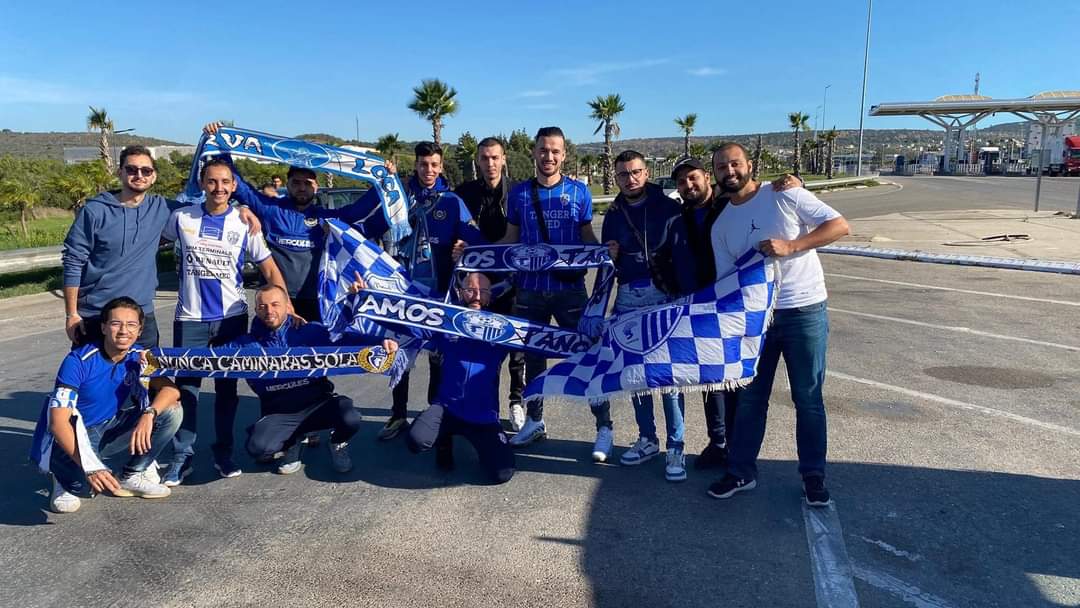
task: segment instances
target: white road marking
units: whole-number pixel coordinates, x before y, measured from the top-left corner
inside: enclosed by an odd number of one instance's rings
[[[854,608],[859,606],[853,580],[853,569],[844,542],[839,518],[834,504],[824,508],[810,507],[803,502],[803,516],[811,560],[811,568],[814,578],[816,599],[818,608]]]
[[[984,406],[964,402],[940,396],[850,375],[835,371],[827,370],[826,375],[836,378],[895,392],[919,399],[934,402],[1013,421],[1069,435],[1080,436],[1080,430],[1055,424]]]
[[[911,553],[897,548],[883,541],[878,540],[859,535],[855,535],[855,537],[867,543],[874,545],[895,556],[904,558],[916,563],[924,558],[920,555]]]
[[[867,568],[856,566],[854,570],[854,576],[866,583],[900,598],[905,602],[920,608],[951,608],[951,604],[939,597],[923,591],[916,586],[907,583],[890,575],[874,571]]]
[[[1057,348],[1074,352],[1080,352],[1080,346],[1075,346],[995,333],[972,329],[967,327],[936,324],[919,321],[836,308],[829,306],[828,311],[857,316],[942,330],[968,334],[1002,340],[1020,342],[1042,346]]]
[[[836,273],[826,273],[826,276],[866,281],[902,286],[970,294],[974,295],[987,296],[1060,305],[1080,307],[1080,301],[1068,301],[1015,295],[947,287],[889,280]]]

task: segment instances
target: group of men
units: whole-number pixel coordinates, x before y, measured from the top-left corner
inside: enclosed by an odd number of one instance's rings
[[[452,190],[442,175],[442,149],[427,141],[416,146],[414,173],[408,181],[410,236],[386,248],[437,301],[453,289],[461,305],[513,315],[538,323],[576,329],[588,300],[583,271],[517,272],[511,290],[493,298],[490,277],[478,272],[455,278],[454,263],[467,246],[493,243],[606,244],[616,267],[615,314],[660,304],[712,284],[751,246],[779,260],[781,279],[777,307],[761,353],[757,378],[745,390],[705,393],[704,409],[709,441],[694,466],[724,471],[707,493],[721,499],[753,488],[772,383],[780,356],[784,356],[796,410],[799,463],[807,503],[819,506],[830,502],[824,482],[826,430],[822,389],[828,328],[824,277],[814,249],[847,234],[845,219],[787,176],[767,185],[752,179],[752,162],[743,146],[725,143],[712,153],[713,184],[699,159],[683,159],[673,169],[681,204],[652,183],[643,155],[629,149],[614,159],[618,195],[605,215],[599,240],[594,231],[589,187],[562,174],[566,140],[559,127],[543,127],[534,138],[535,178],[511,184],[503,144],[496,137],[480,140],[475,158],[481,177]],[[154,256],[161,239],[178,243],[180,283],[173,332],[175,346],[311,346],[331,343],[320,317],[316,275],[325,237],[320,221],[332,217],[353,225],[370,240],[382,241],[388,227],[374,190],[342,209],[327,209],[315,203],[317,176],[309,169],[290,167],[284,196],[250,187],[225,155],[205,162],[199,175],[206,202],[184,206],[148,192],[156,177],[153,158],[144,147],[127,147],[120,157],[121,191],[100,194],[79,211],[64,246],[64,288],[68,335],[75,346],[65,359],[38,428],[38,457],[54,477],[50,505],[57,513],[77,510],[80,496],[106,491],[119,496],[164,497],[191,472],[196,441],[199,379],[138,381],[140,351],[159,342],[153,301],[157,280]],[[475,341],[441,337],[431,342],[427,407],[408,424],[408,376],[393,389],[393,412],[377,436],[386,441],[404,433],[413,452],[435,448],[438,467],[453,467],[452,437],[461,434],[475,447],[488,480],[501,484],[514,476],[514,452],[547,435],[542,399],[522,404],[523,387],[547,367],[544,357]],[[360,411],[325,378],[301,381],[250,381],[263,409],[245,444],[255,461],[275,463],[279,474],[300,469],[302,446],[316,443],[319,431],[331,429],[329,448],[335,470],[349,471],[348,441],[359,427]],[[232,449],[237,400],[236,379],[215,379],[213,463],[223,478],[241,474]],[[672,481],[686,480],[684,398],[673,390],[662,397],[666,426],[665,477]],[[639,439],[618,458],[623,465],[641,465],[660,453],[651,399],[633,399]],[[614,437],[609,403],[591,407],[597,424],[591,459],[604,463],[612,457]],[[258,265],[267,284],[255,293],[256,319],[250,324],[240,268],[247,259]],[[514,435],[507,437],[499,420],[501,366],[509,358],[509,418]],[[129,459],[115,480],[100,458],[128,447]],[[394,341],[359,336],[350,343],[396,349]],[[353,290],[366,287],[358,276]]]

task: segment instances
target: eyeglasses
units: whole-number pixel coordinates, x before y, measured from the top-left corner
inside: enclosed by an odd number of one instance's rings
[[[126,175],[133,177],[139,175],[143,177],[150,177],[155,173],[155,169],[153,167],[125,165],[123,168]]]
[[[469,297],[474,297],[480,295],[488,295],[489,297],[492,292],[491,289],[463,288],[459,288],[459,292],[464,296]]]
[[[624,180],[632,176],[636,178],[640,177],[644,172],[646,168],[638,168],[628,171],[621,171],[616,173],[616,177],[620,179]]]
[[[138,331],[142,324],[135,322],[109,321],[108,326],[112,329],[118,331],[121,329],[125,329],[132,332]]]

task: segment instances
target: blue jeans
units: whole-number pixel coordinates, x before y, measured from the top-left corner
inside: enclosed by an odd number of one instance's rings
[[[683,449],[684,445],[684,399],[681,393],[664,393],[662,397],[663,409],[665,414],[667,438],[666,447]],[[639,430],[639,436],[647,438],[658,442],[653,409],[653,399],[651,394],[632,398],[635,413],[635,417]]]
[[[178,347],[202,347],[223,345],[247,333],[248,319],[246,314],[233,316],[217,321],[174,321],[174,345]],[[216,440],[212,447],[215,457],[231,456],[233,449],[233,430],[238,406],[237,379],[214,379],[215,388],[214,423]],[[183,409],[183,421],[172,442],[174,452],[173,463],[182,463],[194,454],[194,449],[197,438],[198,404],[202,378],[176,378],[176,383],[181,392],[181,402]]]
[[[757,475],[756,461],[764,437],[769,399],[779,360],[782,355],[787,367],[792,398],[796,412],[796,439],[800,473],[803,477],[824,476],[827,444],[827,426],[822,391],[825,376],[828,321],[826,301],[804,307],[774,311],[774,324],[767,330],[755,380],[739,394],[734,427],[729,447],[729,473],[745,480],[755,479]]]
[[[95,446],[95,453],[102,459],[120,453],[128,453],[129,456],[121,472],[125,475],[146,470],[180,426],[183,413],[180,408],[171,407],[155,417],[150,440],[151,446],[147,453],[142,455],[129,455],[131,436],[142,414],[139,409],[132,407],[120,411],[112,418],[87,428],[87,432],[91,445]],[[50,470],[56,479],[68,492],[85,496],[90,495],[90,487],[82,466],[71,459],[58,445],[54,444],[50,460]]]
[[[588,298],[584,288],[544,292],[529,290],[517,290],[514,308],[514,315],[539,324],[548,324],[553,316],[559,328],[576,329],[583,313]],[[531,353],[525,353],[525,381],[526,385],[547,369],[547,362],[545,357]],[[591,407],[596,423],[597,430],[603,427],[612,428],[609,403],[605,403]],[[530,402],[527,407],[528,416],[532,419],[538,421],[543,419],[543,400],[539,399]]]

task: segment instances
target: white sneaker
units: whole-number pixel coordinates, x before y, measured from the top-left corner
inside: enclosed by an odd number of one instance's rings
[[[77,511],[81,506],[81,502],[80,498],[68,492],[54,478],[50,495],[50,508],[55,513],[72,513]]]
[[[119,481],[121,490],[113,495],[120,497],[162,498],[167,497],[171,494],[170,488],[162,484],[153,482],[147,472],[142,472],[134,473],[126,476]]]
[[[668,448],[666,455],[666,459],[665,476],[668,481],[675,482],[686,481],[687,475],[685,465],[685,456],[683,448]]]
[[[526,421],[526,413],[524,408],[521,403],[515,402],[510,404],[510,419],[511,429],[515,432],[521,431]]]
[[[161,484],[161,479],[159,470],[160,466],[156,460],[153,460],[144,472],[150,480],[154,483]]]
[[[622,454],[620,460],[620,464],[628,466],[635,466],[654,458],[659,452],[659,446],[658,442],[644,437],[639,437],[635,444]]]
[[[520,431],[509,440],[510,445],[514,447],[521,447],[532,443],[546,437],[546,426],[543,420],[536,421],[531,418],[527,418]]]
[[[600,428],[597,433],[592,453],[593,462],[600,463],[606,462],[611,455],[613,444],[613,429],[605,426]]]

